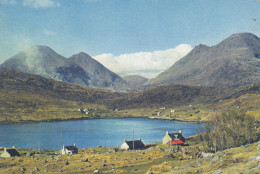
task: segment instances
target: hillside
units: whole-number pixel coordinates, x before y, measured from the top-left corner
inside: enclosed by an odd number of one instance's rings
[[[207,87],[188,86],[180,85],[164,85],[166,86],[161,86],[141,92],[136,93],[129,95],[127,99],[123,99],[115,100],[114,107],[125,109],[128,108],[132,108],[163,107],[161,106],[169,107],[173,107],[194,104],[199,104],[213,103],[225,97],[230,95],[231,91],[226,89]]]
[[[226,87],[230,87],[234,88],[242,86],[246,86],[260,81],[260,39],[255,35],[248,33],[241,33],[239,34],[234,34],[232,35],[215,46],[209,47],[205,45],[198,45],[187,55],[174,64],[170,68],[163,72],[153,79],[144,84],[147,87],[152,86],[156,86],[164,84],[175,84],[188,85],[203,86]]]
[[[85,53],[76,54],[69,58],[68,59],[60,55],[50,48],[46,46],[35,46],[25,50],[10,58],[0,65],[0,69],[5,70],[28,73],[42,76],[48,78],[54,79],[60,81],[90,86],[94,87],[107,88],[114,90],[120,90],[126,88],[126,83],[121,77],[107,69],[101,64],[95,60]]]
[[[115,98],[121,97],[124,95],[106,90],[100,90],[82,86],[66,83],[44,78],[43,77],[29,74],[9,71],[4,71],[0,70],[0,121],[20,121],[33,120],[37,121],[44,120],[67,119],[74,118],[89,117],[89,116],[80,114],[79,108],[91,108],[96,110],[99,108],[92,116],[103,115],[111,115],[116,116],[116,114],[111,112],[105,105]]]

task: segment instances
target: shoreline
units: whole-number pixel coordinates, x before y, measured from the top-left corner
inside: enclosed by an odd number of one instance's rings
[[[109,116],[111,117],[89,117],[73,118],[63,119],[59,118],[55,119],[39,120],[31,120],[13,121],[0,121],[0,124],[16,124],[33,123],[49,122],[53,122],[70,121],[87,120],[104,119],[116,119],[133,118],[145,118],[149,119],[166,120],[179,122],[192,123],[206,123],[209,121],[193,120],[188,120],[178,119],[170,118],[172,119],[167,118],[163,118],[148,116],[129,116],[117,117],[113,117]]]

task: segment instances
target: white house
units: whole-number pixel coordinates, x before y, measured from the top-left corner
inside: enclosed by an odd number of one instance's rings
[[[8,149],[4,148],[4,152],[0,155],[0,157],[5,157],[3,158],[8,157],[20,156],[20,155],[17,151],[16,149]]]
[[[70,155],[74,154],[78,154],[78,149],[75,144],[72,146],[65,146],[63,145],[61,152],[61,154],[64,154],[62,155],[66,154]]]
[[[127,150],[137,150],[144,149],[145,147],[142,141],[141,142],[141,138],[138,140],[130,141],[126,141],[126,138],[123,143],[120,147],[120,149]]]

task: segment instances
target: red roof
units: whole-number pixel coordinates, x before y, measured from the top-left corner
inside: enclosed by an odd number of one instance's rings
[[[174,145],[184,145],[184,142],[181,140],[172,140],[170,143]]]

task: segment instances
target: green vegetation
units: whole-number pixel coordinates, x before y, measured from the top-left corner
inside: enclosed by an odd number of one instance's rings
[[[200,139],[203,143],[204,145],[204,149],[208,151],[212,151],[217,152],[217,151],[239,146],[247,144],[254,142],[259,138],[257,135],[257,122],[256,122],[254,117],[247,115],[243,112],[234,112],[224,113],[222,115],[218,115],[212,118],[211,121],[206,124],[205,129],[205,133],[201,133],[200,135]]]

